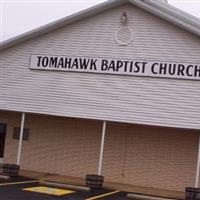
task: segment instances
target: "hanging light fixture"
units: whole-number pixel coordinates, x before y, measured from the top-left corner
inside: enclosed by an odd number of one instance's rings
[[[126,11],[124,11],[121,17],[121,23],[122,25],[126,25],[128,20],[127,18],[127,14]]]

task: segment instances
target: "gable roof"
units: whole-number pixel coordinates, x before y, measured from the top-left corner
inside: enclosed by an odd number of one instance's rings
[[[88,17],[93,16],[97,14],[112,8],[122,5],[126,3],[130,3],[142,9],[174,24],[200,37],[200,19],[170,5],[163,0],[109,0],[105,2],[84,10],[58,20],[25,33],[0,43],[0,51],[8,48],[15,45],[33,38],[52,31],[62,27],[69,24],[79,21]]]

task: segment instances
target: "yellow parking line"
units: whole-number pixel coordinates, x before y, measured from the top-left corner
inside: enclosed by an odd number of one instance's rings
[[[13,185],[23,184],[28,183],[32,183],[39,182],[39,180],[35,180],[33,181],[28,181],[18,182],[4,183],[0,184],[0,186],[4,186]]]
[[[97,196],[85,199],[86,200],[94,200],[99,199],[103,197],[109,196],[120,192],[118,189],[117,191],[115,191],[107,193]]]

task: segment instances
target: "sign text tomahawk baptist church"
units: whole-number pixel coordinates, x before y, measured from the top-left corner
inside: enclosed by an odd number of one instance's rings
[[[161,77],[174,78],[187,79],[200,80],[200,64],[168,62],[158,61],[151,61],[137,60],[115,59],[93,58],[84,57],[52,56],[36,55],[32,55],[31,58],[30,69],[47,70],[57,71],[80,72],[101,73],[112,74],[127,75],[142,76]]]

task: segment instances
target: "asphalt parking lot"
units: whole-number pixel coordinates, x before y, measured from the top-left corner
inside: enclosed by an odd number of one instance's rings
[[[54,187],[48,187],[43,185],[37,180],[29,179],[21,177],[20,178],[9,180],[1,180],[0,178],[0,198],[3,200],[63,200],[97,200],[124,200],[128,198],[126,198],[126,194],[125,192],[109,190],[104,189],[100,190],[92,190],[88,192],[86,191],[81,191]]]

